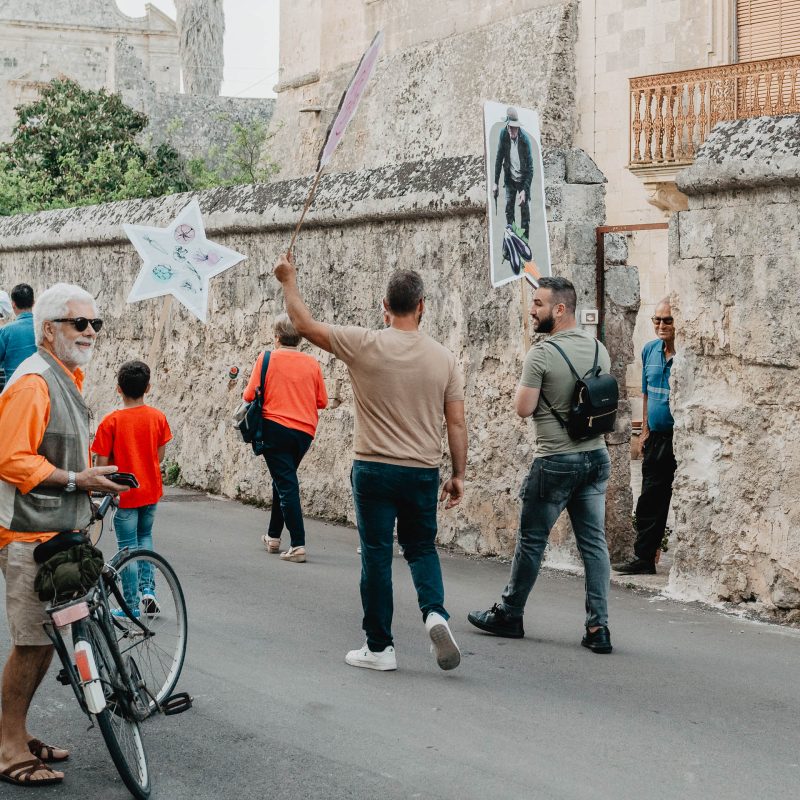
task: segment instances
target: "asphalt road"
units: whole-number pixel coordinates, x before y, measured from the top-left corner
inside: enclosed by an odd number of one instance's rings
[[[525,640],[502,640],[479,633],[466,623],[466,612],[496,602],[507,577],[508,565],[443,555],[448,607],[464,658],[457,671],[442,673],[431,657],[404,560],[395,558],[395,632],[399,671],[386,674],[345,666],[344,653],[362,643],[355,530],[309,522],[309,563],[287,564],[265,553],[259,541],[267,512],[232,502],[182,497],[163,502],[156,521],[156,544],[178,570],[186,593],[190,620],[189,652],[179,688],[192,692],[196,706],[184,715],[147,721],[144,731],[156,798],[179,800],[460,798],[717,800],[797,796],[800,783],[800,633],[613,588],[610,606],[614,654],[600,657],[579,647],[583,612],[583,582],[576,577],[543,574],[528,605]],[[89,731],[69,689],[55,683],[53,669],[33,703],[31,733],[73,750],[63,786],[36,790],[37,798],[128,798],[96,729]],[[0,797],[25,797],[31,792],[0,784]],[[0,656],[9,647],[5,625],[0,625]]]

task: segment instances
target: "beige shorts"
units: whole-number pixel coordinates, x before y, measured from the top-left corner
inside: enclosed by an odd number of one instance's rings
[[[38,595],[34,589],[34,580],[39,567],[33,559],[33,551],[38,543],[12,542],[0,550],[0,569],[5,577],[6,597],[6,613],[12,641],[17,646],[40,646],[52,644],[41,624],[50,620],[45,610],[47,604],[39,600]]]

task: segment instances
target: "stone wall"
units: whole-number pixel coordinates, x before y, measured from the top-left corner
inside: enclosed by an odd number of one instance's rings
[[[670,585],[674,592],[687,596],[741,603],[800,620],[800,327],[797,322],[800,290],[800,116],[721,122],[700,150],[695,164],[679,176],[679,188],[690,196],[689,209],[673,218],[670,233],[670,273],[678,338],[672,390],[678,469],[673,500],[678,541]]]
[[[424,329],[456,353],[467,375],[466,404],[470,438],[466,499],[456,511],[441,515],[441,541],[469,552],[510,554],[514,543],[518,510],[517,491],[532,459],[530,422],[517,419],[511,407],[524,353],[521,283],[489,289],[483,158],[470,156],[411,163],[324,177],[296,248],[301,290],[318,319],[377,327],[383,323],[378,309],[388,273],[403,266],[419,269],[428,288]],[[244,263],[212,280],[208,326],[204,327],[177,306],[169,315],[162,357],[154,370],[152,402],[166,412],[176,436],[166,456],[179,464],[185,481],[232,497],[268,502],[270,495],[265,468],[238,439],[228,422],[243,389],[243,379],[230,386],[227,378],[230,365],[238,365],[245,379],[259,351],[271,342],[271,321],[282,308],[282,294],[270,271],[277,253],[286,248],[308,188],[308,180],[212,190],[198,194],[210,237],[248,255]],[[78,282],[100,296],[101,313],[107,321],[87,381],[87,395],[98,417],[115,407],[114,370],[123,360],[148,354],[162,303],[159,299],[127,307],[124,300],[139,269],[139,259],[119,228],[122,222],[166,225],[190,198],[184,195],[145,201],[133,201],[0,220],[0,286],[26,280],[39,291],[57,279]],[[581,307],[595,307],[595,227],[603,222],[603,177],[582,151],[549,150],[544,154],[553,269],[576,280]],[[351,390],[343,364],[317,350],[331,395],[343,404],[322,414],[317,438],[301,469],[303,501],[307,514],[332,520],[354,521],[348,479],[353,419]],[[615,485],[629,496],[627,460],[616,459]],[[613,353],[615,364],[630,355]]]

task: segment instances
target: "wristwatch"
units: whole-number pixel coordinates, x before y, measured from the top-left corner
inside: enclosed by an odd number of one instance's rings
[[[68,471],[68,479],[67,483],[65,487],[65,491],[70,493],[76,491],[76,473],[73,471]]]

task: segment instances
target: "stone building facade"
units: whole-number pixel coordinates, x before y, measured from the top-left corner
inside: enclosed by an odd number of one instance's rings
[[[69,77],[90,90],[103,88],[121,95],[126,104],[146,114],[151,119],[143,138],[155,142],[169,140],[179,152],[189,158],[201,156],[214,168],[231,140],[233,124],[269,126],[274,106],[274,99],[198,96],[180,93],[181,69],[178,53],[178,34],[175,21],[148,3],[144,17],[132,18],[121,12],[113,0],[69,0],[54,2],[39,0],[0,0],[0,139],[8,137],[15,121],[14,106],[34,100],[41,86],[56,77]]]
[[[88,89],[113,89],[117,81],[116,40],[124,35],[139,59],[144,77],[153,83],[158,92],[177,94],[180,88],[180,71],[175,21],[148,3],[144,17],[132,18],[122,13],[113,0],[0,0],[0,139],[8,138],[15,119],[14,106],[35,100],[40,86],[55,78],[64,76],[75,80]]]
[[[281,5],[281,54],[276,115],[285,125],[284,176],[308,174],[313,169],[320,143],[352,68],[378,28],[385,34],[382,58],[354,127],[332,167],[336,171],[420,157],[424,152],[442,156],[482,153],[481,105],[486,98],[540,109],[544,139],[554,146],[577,146],[589,154],[607,178],[607,225],[640,225],[666,222],[670,213],[687,202],[673,183],[680,167],[661,163],[650,169],[630,169],[631,108],[630,78],[726,65],[754,56],[737,46],[737,0],[462,0],[455,4],[441,0],[299,0]],[[639,354],[644,343],[654,337],[650,318],[658,301],[670,291],[667,264],[667,230],[627,232],[631,261],[639,266],[642,301],[635,334],[636,358],[626,375],[636,417],[641,417]],[[754,54],[761,58],[793,52],[779,42]],[[780,0],[758,0],[761,7],[780,6]],[[698,73],[696,83],[709,79]],[[392,148],[385,147],[390,131]]]

